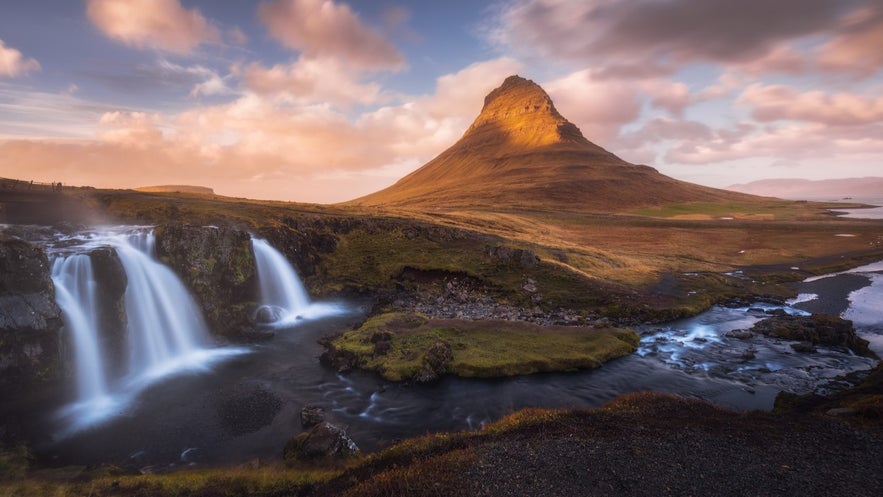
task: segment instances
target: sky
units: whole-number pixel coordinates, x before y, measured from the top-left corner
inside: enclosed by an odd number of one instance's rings
[[[203,185],[227,196],[325,203],[348,200],[384,188],[455,143],[478,114],[485,95],[513,73],[532,79],[545,88],[560,111],[592,141],[631,162],[649,165],[674,178],[719,187],[766,178],[827,178],[883,176],[883,0],[503,0],[499,1],[293,0],[235,1],[211,0],[0,0],[0,177],[110,188],[173,184]]]

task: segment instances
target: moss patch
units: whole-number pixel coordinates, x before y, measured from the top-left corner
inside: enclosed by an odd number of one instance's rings
[[[374,371],[389,381],[432,380],[442,374],[483,378],[595,368],[612,359],[633,353],[637,348],[639,337],[635,332],[625,329],[552,326],[545,327],[530,323],[511,321],[472,321],[452,319],[429,319],[421,315],[406,313],[390,313],[370,318],[361,328],[346,333],[328,342],[328,357],[336,367],[353,367]]]

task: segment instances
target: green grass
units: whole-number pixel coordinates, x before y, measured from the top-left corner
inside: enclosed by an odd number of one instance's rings
[[[531,323],[508,321],[476,321],[441,319],[429,319],[419,315],[404,313],[390,313],[371,318],[360,328],[343,334],[330,344],[336,356],[353,362],[356,367],[376,372],[389,381],[406,381],[415,377],[426,367],[428,351],[441,341],[451,347],[452,357],[442,372],[464,377],[501,377],[541,372],[566,371],[598,367],[610,360],[636,351],[639,336],[631,330],[612,328],[601,329],[536,325]],[[377,342],[389,342],[386,353],[378,353]]]
[[[763,202],[730,203],[692,202],[677,204],[670,204],[659,207],[639,209],[630,213],[636,215],[650,217],[672,218],[685,216],[698,218],[703,217],[711,218],[760,219],[793,220],[813,216],[818,216],[829,204],[810,204],[776,200],[771,199]]]

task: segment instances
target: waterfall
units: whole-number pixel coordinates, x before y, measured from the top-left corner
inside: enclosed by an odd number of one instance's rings
[[[67,432],[74,432],[101,422],[122,412],[137,393],[167,375],[188,371],[205,371],[215,360],[243,353],[245,349],[238,348],[208,349],[209,337],[207,327],[195,301],[172,270],[158,261],[155,256],[155,240],[153,232],[140,232],[125,234],[109,234],[92,238],[79,248],[85,251],[98,246],[113,247],[126,273],[127,285],[123,299],[127,320],[126,338],[127,358],[124,376],[109,378],[101,348],[98,291],[92,268],[91,257],[86,253],[58,256],[54,259],[52,275],[56,286],[56,299],[63,312],[63,318],[72,338],[77,382],[77,400],[61,411],[61,416],[67,420]]]
[[[128,278],[128,284],[125,294],[125,304],[128,321],[129,353],[129,370],[136,374],[162,369],[170,362],[190,356],[208,342],[207,328],[195,302],[179,279],[171,269],[157,261],[153,256],[154,236],[150,233],[118,238],[114,246]]]
[[[107,395],[107,385],[104,362],[99,345],[99,338],[97,290],[90,256],[83,254],[76,254],[66,257],[59,257],[54,260],[52,271],[52,279],[55,285],[57,303],[62,310],[65,327],[69,331],[74,352],[74,361],[77,374],[77,393],[80,401],[94,401]]]
[[[262,306],[258,311],[258,317],[261,321],[277,323],[289,323],[303,316],[309,309],[311,304],[307,293],[294,269],[284,256],[269,244],[266,240],[252,237],[252,244],[256,263],[260,294],[260,302]]]

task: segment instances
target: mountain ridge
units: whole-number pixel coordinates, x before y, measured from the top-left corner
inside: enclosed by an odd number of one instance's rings
[[[796,199],[853,196],[874,196],[883,197],[883,177],[869,177],[856,178],[843,178],[820,180],[813,180],[790,178],[782,178],[758,180],[747,183],[730,185],[725,189],[751,194]]]
[[[661,174],[649,166],[631,164],[585,138],[577,127],[561,115],[546,92],[533,81],[517,76],[511,76],[486,96],[482,111],[458,141],[435,158],[386,189],[343,203],[355,206],[380,206],[420,210],[456,209],[527,210],[611,213],[674,203],[697,201],[749,201],[751,196],[683,182]]]

